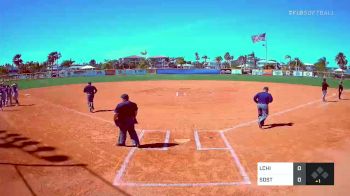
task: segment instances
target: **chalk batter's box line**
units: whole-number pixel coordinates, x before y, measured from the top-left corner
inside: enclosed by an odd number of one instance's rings
[[[166,130],[165,137],[163,145],[163,147],[159,148],[143,148],[140,150],[156,151],[165,151],[169,150],[169,146],[168,146],[170,139],[170,130]],[[164,132],[162,131],[146,131],[149,132]]]
[[[226,148],[202,148],[202,146],[200,142],[200,139],[198,130],[195,130],[194,132],[194,136],[197,150],[201,151],[205,150],[209,151],[210,150],[227,150],[229,151],[233,161],[234,162],[236,167],[238,168],[239,172],[243,179],[243,182],[249,184],[251,183],[248,175],[241,163],[241,162],[235,151],[229,142],[224,133],[223,131],[219,132],[220,135],[222,139],[225,144]],[[215,132],[217,131],[213,131],[211,132]],[[245,124],[247,123],[242,123]],[[206,132],[208,132],[207,130]]]
[[[132,186],[155,187],[195,187],[218,186],[229,186],[244,185],[251,184],[250,180],[248,176],[240,162],[238,157],[235,153],[232,147],[228,142],[223,132],[219,132],[227,148],[202,148],[200,142],[198,132],[196,129],[194,133],[197,149],[204,150],[226,150],[230,151],[230,153],[234,162],[235,167],[237,167],[243,180],[244,181],[232,182],[211,182],[189,183],[150,183],[128,182],[123,182],[122,179],[132,156],[137,150],[130,151],[123,164],[121,168],[118,172],[113,184],[113,185],[118,186]],[[142,137],[144,132],[142,132],[141,137]]]
[[[222,134],[222,138],[225,139],[226,146],[231,147],[230,152],[236,162],[240,163],[239,160],[232,147],[228,142],[226,136],[223,134],[228,131],[231,131],[240,127],[249,126],[252,124],[257,122],[257,120],[253,120],[245,123],[242,123],[238,125],[222,130],[220,130],[220,134]],[[126,168],[126,167],[132,156],[136,150],[136,148],[132,148],[129,152],[127,157],[126,157],[122,166],[120,170],[118,171],[113,183],[115,185],[121,184],[120,180]],[[113,124],[115,124],[114,123],[105,119],[94,116],[92,116],[88,114],[62,106],[63,105],[54,104],[45,100],[41,99],[43,101],[50,104],[61,108],[81,115],[99,120]],[[290,112],[309,105],[320,102],[319,99],[314,101],[313,101],[285,110],[279,112],[272,115],[270,116],[275,116]],[[244,178],[244,182],[242,183],[250,184],[250,181],[248,176],[246,175]],[[245,171],[243,167],[241,167],[243,166],[239,167],[241,174],[243,173],[245,176]],[[206,185],[209,186],[216,186],[213,184],[209,184],[211,185]],[[146,132],[151,132],[156,130],[150,130]],[[151,185],[156,185],[153,183],[148,183]],[[142,138],[144,132],[142,132],[142,136],[139,137]],[[334,94],[333,96],[328,97],[326,98],[334,97]],[[161,186],[163,185],[159,184],[157,185]],[[348,90],[344,92],[349,92]]]
[[[252,183],[245,182],[244,181],[240,182],[207,182],[189,183],[149,183],[131,182],[127,182],[118,184],[117,186],[122,186],[141,187],[199,187],[226,186],[227,186],[248,185]]]
[[[219,147],[202,147],[200,140],[199,134],[198,130],[195,130],[194,132],[194,136],[196,147],[197,150],[200,151],[218,150],[231,150],[227,147],[225,148]],[[206,132],[212,132],[219,133],[221,132],[213,131],[203,131]]]

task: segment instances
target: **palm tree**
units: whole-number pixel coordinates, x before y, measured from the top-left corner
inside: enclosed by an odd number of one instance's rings
[[[64,60],[61,64],[62,67],[67,67],[67,68],[73,65],[75,61],[74,61],[70,59],[71,60]]]
[[[244,56],[239,56],[238,59],[240,65],[242,65],[246,64],[247,58]]]
[[[221,61],[224,59],[220,56],[217,56],[215,59],[219,67],[221,68]]]
[[[298,57],[294,58],[295,66],[295,67],[297,70],[298,72],[299,70],[299,65],[298,65],[300,61],[300,60]]]
[[[290,68],[291,58],[291,56],[290,55],[286,55],[285,58],[285,59],[289,59],[289,60],[288,64]]]
[[[61,59],[61,54],[59,52],[55,51],[56,52],[51,52],[48,56],[48,57],[47,61],[50,67],[51,67],[51,71],[53,71],[53,65],[56,64],[57,61],[60,57]]]
[[[248,55],[249,61],[252,62],[253,62],[253,65],[255,69],[257,66],[257,57],[256,59],[255,54],[253,51],[252,53]]]
[[[348,62],[345,55],[343,54],[345,53],[339,52],[336,57],[335,60],[337,64],[340,68],[344,70],[344,69],[348,68],[346,66]]]
[[[139,53],[146,59],[146,56],[148,53],[146,50]]]
[[[305,64],[297,57],[295,58],[294,59],[291,63],[292,68],[293,68],[298,71],[301,69],[299,68],[305,69]]]
[[[230,55],[229,52],[226,52],[224,56],[224,58],[227,64],[229,64],[231,67],[231,61],[233,58],[234,57]]]
[[[195,53],[195,58],[197,62],[198,62],[200,58],[198,52]]]
[[[184,58],[185,57],[180,57],[176,58],[176,62],[177,66],[179,63],[182,69],[183,68],[183,64],[186,64],[186,62]]]
[[[200,58],[198,52],[195,53],[196,65],[198,66]]]
[[[21,54],[16,54],[13,58],[13,62],[18,68],[23,62],[23,60],[21,58]]]
[[[13,58],[13,64],[15,64],[19,71],[22,72],[23,70],[23,65],[22,67],[23,63],[23,60],[21,58],[21,54],[16,54]]]
[[[89,65],[94,66],[96,66],[96,60],[92,59],[91,61],[90,59]]]
[[[202,55],[202,59],[204,59],[204,63],[205,65],[208,58],[207,54],[206,56],[205,54],[203,57]]]

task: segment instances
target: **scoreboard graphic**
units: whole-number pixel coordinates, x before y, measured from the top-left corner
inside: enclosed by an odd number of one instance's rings
[[[334,163],[304,163],[282,162],[258,162],[257,167],[258,174],[257,181],[258,186],[283,186],[306,185],[334,185]]]

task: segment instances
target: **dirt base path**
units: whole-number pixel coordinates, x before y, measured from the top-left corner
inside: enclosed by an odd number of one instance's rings
[[[251,195],[306,195],[326,194],[346,195],[348,190],[350,171],[347,166],[350,162],[349,154],[350,150],[350,100],[337,100],[335,96],[328,99],[332,102],[322,103],[320,88],[296,85],[249,82],[203,81],[150,81],[139,82],[100,83],[95,84],[99,91],[95,99],[96,113],[88,113],[85,95],[81,92],[84,85],[72,85],[26,90],[21,92],[20,102],[24,106],[7,108],[0,115],[0,195],[184,195],[194,194],[203,195],[230,195],[234,194]],[[256,186],[257,162],[315,162],[320,161],[335,162],[335,186],[321,187],[260,187]],[[139,110],[137,129],[144,145],[142,149],[115,147],[118,132],[112,121],[113,111],[122,93],[128,93],[132,100],[138,104]],[[267,84],[275,99],[271,107],[266,129],[261,130],[254,121],[257,116],[256,106],[252,100],[255,93],[260,91]],[[331,88],[328,95],[332,96],[337,91]],[[346,91],[344,98],[349,97]]]

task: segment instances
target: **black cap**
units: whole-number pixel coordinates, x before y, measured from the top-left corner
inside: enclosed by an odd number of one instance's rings
[[[129,100],[129,98],[128,94],[123,94],[122,93],[121,98],[125,100]]]
[[[262,89],[268,91],[270,89],[267,87],[265,87]]]
[[[89,85],[91,85],[91,82],[88,82]]]

